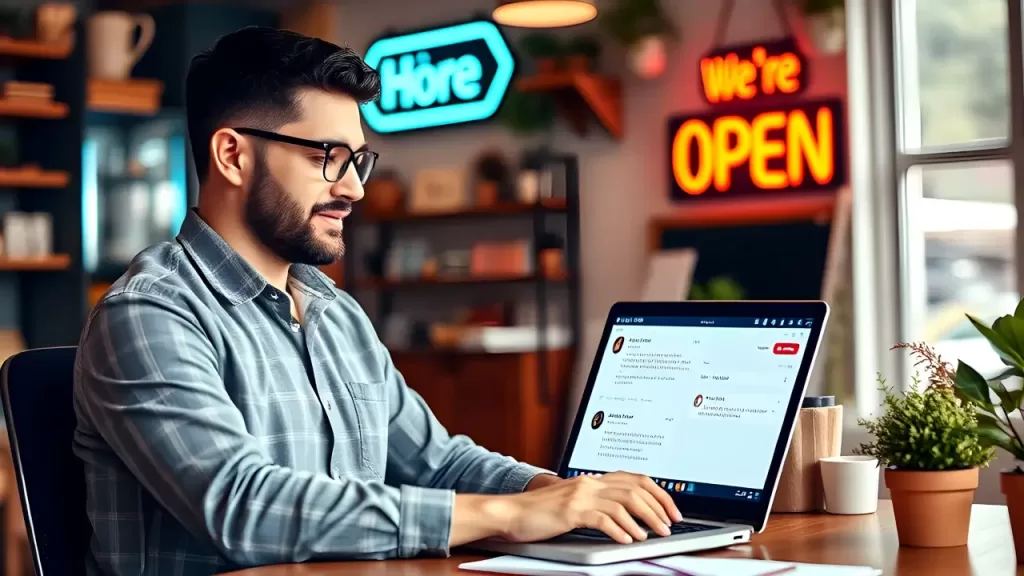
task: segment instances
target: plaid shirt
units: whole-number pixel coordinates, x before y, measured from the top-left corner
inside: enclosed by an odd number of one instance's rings
[[[211,573],[244,566],[339,558],[368,559],[447,554],[455,492],[503,493],[520,491],[541,470],[484,450],[462,436],[450,437],[420,397],[407,386],[359,305],[314,267],[292,265],[289,288],[304,313],[302,325],[292,320],[288,296],[271,286],[194,213],[189,212],[176,243],[163,243],[143,251],[92,312],[80,342],[75,372],[74,398],[78,421],[73,448],[85,464],[88,512],[94,533],[87,563],[90,572],[121,575]]]

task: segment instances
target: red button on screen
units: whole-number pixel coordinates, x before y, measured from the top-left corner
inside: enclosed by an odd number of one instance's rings
[[[794,355],[798,353],[799,347],[799,343],[776,343],[774,346],[774,354],[779,355]]]

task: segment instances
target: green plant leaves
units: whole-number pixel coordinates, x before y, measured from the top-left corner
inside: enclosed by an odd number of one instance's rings
[[[989,385],[985,378],[973,368],[962,361],[959,361],[954,382],[954,387],[958,396],[970,403],[983,407],[991,408],[991,403],[989,393]]]
[[[992,348],[1006,364],[1024,370],[1024,359],[1021,355],[1000,332],[987,326],[979,320],[968,314],[967,317],[975,327],[989,342]],[[1001,321],[1008,318],[1015,322],[1024,322],[1009,316],[1005,316],[996,321],[997,325],[1017,342],[1016,329],[1013,325]]]

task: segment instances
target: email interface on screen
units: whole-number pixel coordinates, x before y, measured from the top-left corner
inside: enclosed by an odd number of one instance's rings
[[[806,318],[719,318],[633,317],[616,319],[605,349],[568,467],[569,476],[624,470],[647,475],[667,490],[688,495],[761,501],[763,489],[814,320]]]

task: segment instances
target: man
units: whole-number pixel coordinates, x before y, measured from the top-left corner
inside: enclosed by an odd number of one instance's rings
[[[192,61],[187,80],[188,129],[201,188],[197,210],[189,212],[176,241],[159,244],[142,252],[94,309],[81,339],[75,377],[75,404],[79,420],[74,448],[85,464],[93,539],[88,565],[93,574],[206,574],[241,566],[328,559],[405,557],[449,554],[449,548],[491,536],[527,541],[549,538],[577,527],[597,527],[623,543],[647,537],[635,518],[664,534],[667,522],[681,519],[669,496],[648,479],[621,473],[567,480],[482,449],[464,437],[450,437],[417,394],[406,386],[361,308],[315,268],[343,256],[343,224],[376,162],[361,129],[358,105],[379,95],[379,77],[348,49],[280,30],[249,27],[227,36]]]

